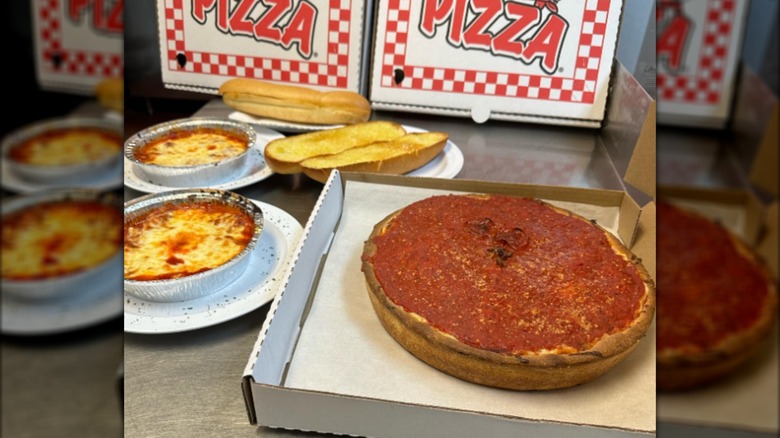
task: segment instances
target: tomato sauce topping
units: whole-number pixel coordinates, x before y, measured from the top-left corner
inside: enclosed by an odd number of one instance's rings
[[[645,287],[637,267],[614,252],[603,231],[587,221],[562,214],[537,200],[505,196],[478,197],[449,195],[432,197],[409,205],[394,219],[384,234],[376,238],[377,251],[371,259],[377,279],[390,299],[398,305],[425,318],[434,327],[473,347],[502,353],[519,354],[548,351],[569,353],[586,350],[605,335],[621,331],[631,324],[638,315]]]
[[[661,350],[691,346],[704,348],[715,345],[730,334],[747,329],[758,320],[768,293],[768,281],[761,268],[740,254],[727,231],[720,224],[699,215],[684,211],[660,200],[657,211],[657,257],[658,293],[657,350]]]

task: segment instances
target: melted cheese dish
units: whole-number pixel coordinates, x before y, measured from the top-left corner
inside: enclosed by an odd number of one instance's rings
[[[252,216],[237,207],[213,203],[202,202],[189,204],[169,204],[153,210],[125,224],[124,235],[125,240],[124,253],[124,278],[130,280],[145,281],[178,278],[209,270],[222,265],[241,253],[251,240],[254,233],[255,225]]]
[[[2,278],[14,280],[28,280],[49,278],[78,272],[98,265],[118,253],[122,240],[121,228],[122,212],[117,208],[96,202],[84,201],[62,201],[41,204],[3,216],[2,225],[2,242],[0,254]]]
[[[134,156],[140,163],[172,167],[179,167],[201,165],[215,163],[244,153],[248,148],[247,141],[240,135],[214,129],[203,129],[195,131],[189,131],[170,135],[137,148],[134,152]]]
[[[73,127],[53,130],[39,134],[11,148],[8,153],[9,158],[20,163],[43,166],[63,166],[87,164],[99,161],[121,153],[121,138],[118,133],[103,129],[84,127]]]

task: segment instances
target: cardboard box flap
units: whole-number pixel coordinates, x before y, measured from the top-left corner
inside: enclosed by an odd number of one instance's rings
[[[296,344],[299,330],[304,321],[309,302],[315,296],[311,291],[317,279],[341,213],[342,193],[338,186],[332,191],[334,173],[330,181],[326,184],[305,228],[291,263],[284,275],[287,280],[273,301],[245,370],[242,386],[251,424],[255,423],[251,383],[254,382],[278,385],[283,383],[289,359],[292,355]],[[292,318],[294,322],[286,325],[280,324],[270,325],[278,313],[287,318]],[[306,299],[297,299],[291,295],[306,297]],[[262,347],[264,355],[258,355]]]
[[[774,105],[771,115],[763,133],[749,176],[752,183],[757,187],[777,198],[779,189],[778,184],[778,149],[780,142],[780,137],[778,133],[780,122],[780,104],[776,98]]]
[[[512,435],[522,431],[540,435],[623,436],[646,435],[654,432],[654,344],[645,340],[617,371],[564,393],[556,391],[541,394],[501,391],[456,380],[396,351],[401,347],[389,340],[370,309],[359,267],[359,250],[366,229],[376,222],[375,217],[417,199],[436,193],[502,193],[540,197],[561,206],[571,206],[586,217],[596,217],[609,231],[631,237],[635,230],[618,230],[638,224],[640,209],[623,191],[593,190],[565,187],[548,187],[458,180],[349,173],[332,172],[301,240],[283,290],[275,298],[244,374],[243,389],[251,423],[272,427],[352,435],[397,437],[416,436],[452,437],[471,436],[486,432]],[[620,412],[600,405],[620,403],[608,393],[625,395],[627,378],[633,391],[643,391],[641,396],[630,396],[632,407]],[[424,395],[408,388],[410,370],[425,386]],[[512,398],[514,402],[482,403],[483,398]],[[593,406],[594,394],[604,394],[598,407]],[[512,409],[512,413],[500,413],[502,409]],[[397,379],[408,383],[399,386]],[[322,269],[321,275],[311,271]]]
[[[656,181],[655,137],[655,102],[642,86],[619,62],[615,69],[614,85],[610,95],[609,105],[604,126],[600,131],[602,141],[612,161],[616,171],[624,181],[633,185],[649,196],[654,198]]]
[[[735,104],[730,127],[733,133],[735,143],[734,152],[742,171],[749,175],[751,183],[772,196],[777,197],[778,193],[777,165],[778,161],[778,126],[780,122],[780,114],[778,110],[778,97],[766,83],[749,66],[742,64],[740,71],[740,79],[735,98]]]
[[[647,269],[653,279],[656,280],[656,206],[655,202],[650,202],[643,206],[634,242],[631,248],[632,252],[639,257],[642,261],[643,266]]]

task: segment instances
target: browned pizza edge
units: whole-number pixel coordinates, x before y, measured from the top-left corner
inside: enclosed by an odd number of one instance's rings
[[[448,374],[473,383],[514,390],[549,390],[575,386],[597,378],[622,361],[637,345],[644,336],[654,317],[656,296],[653,281],[639,260],[612,234],[596,224],[567,210],[544,203],[560,212],[579,218],[600,228],[607,236],[614,250],[637,267],[645,286],[645,296],[636,318],[626,330],[604,337],[588,350],[571,354],[530,354],[520,356],[496,353],[471,347],[427,324],[421,316],[409,313],[389,299],[377,279],[369,259],[376,251],[374,240],[402,210],[395,211],[376,224],[364,245],[362,266],[371,303],[384,329],[403,347],[424,362]],[[487,195],[472,195],[480,198]]]

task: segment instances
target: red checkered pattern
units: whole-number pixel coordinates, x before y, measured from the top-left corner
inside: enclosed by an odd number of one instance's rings
[[[105,53],[65,47],[63,43],[62,16],[63,8],[60,0],[37,0],[38,6],[36,10],[40,25],[40,48],[42,57],[44,61],[42,68],[51,73],[85,76],[110,77],[121,77],[123,73],[123,60],[121,54]]]
[[[732,36],[731,32],[736,16],[736,0],[710,0],[708,5],[699,60],[695,65],[689,67],[690,73],[674,74],[660,71],[657,76],[657,87],[660,98],[668,102],[715,104],[720,101],[725,78],[724,71],[727,65],[729,44]]]
[[[344,88],[348,86],[349,48],[351,20],[351,0],[328,0],[328,41],[325,62],[299,61],[284,60],[278,58],[206,52],[187,48],[184,21],[183,0],[165,0],[165,21],[168,67],[170,71],[224,76],[229,77],[244,77],[257,79],[289,82],[301,84]],[[181,57],[187,60],[183,67],[178,63]]]
[[[395,87],[417,90],[511,97],[582,103],[593,103],[606,34],[609,15],[610,0],[586,0],[582,18],[582,32],[579,38],[577,54],[573,76],[569,77],[495,72],[473,69],[456,69],[409,65],[406,60],[411,0],[389,0],[386,27],[381,85],[388,88]],[[399,84],[395,84],[394,73],[397,68],[404,72],[404,80]]]

